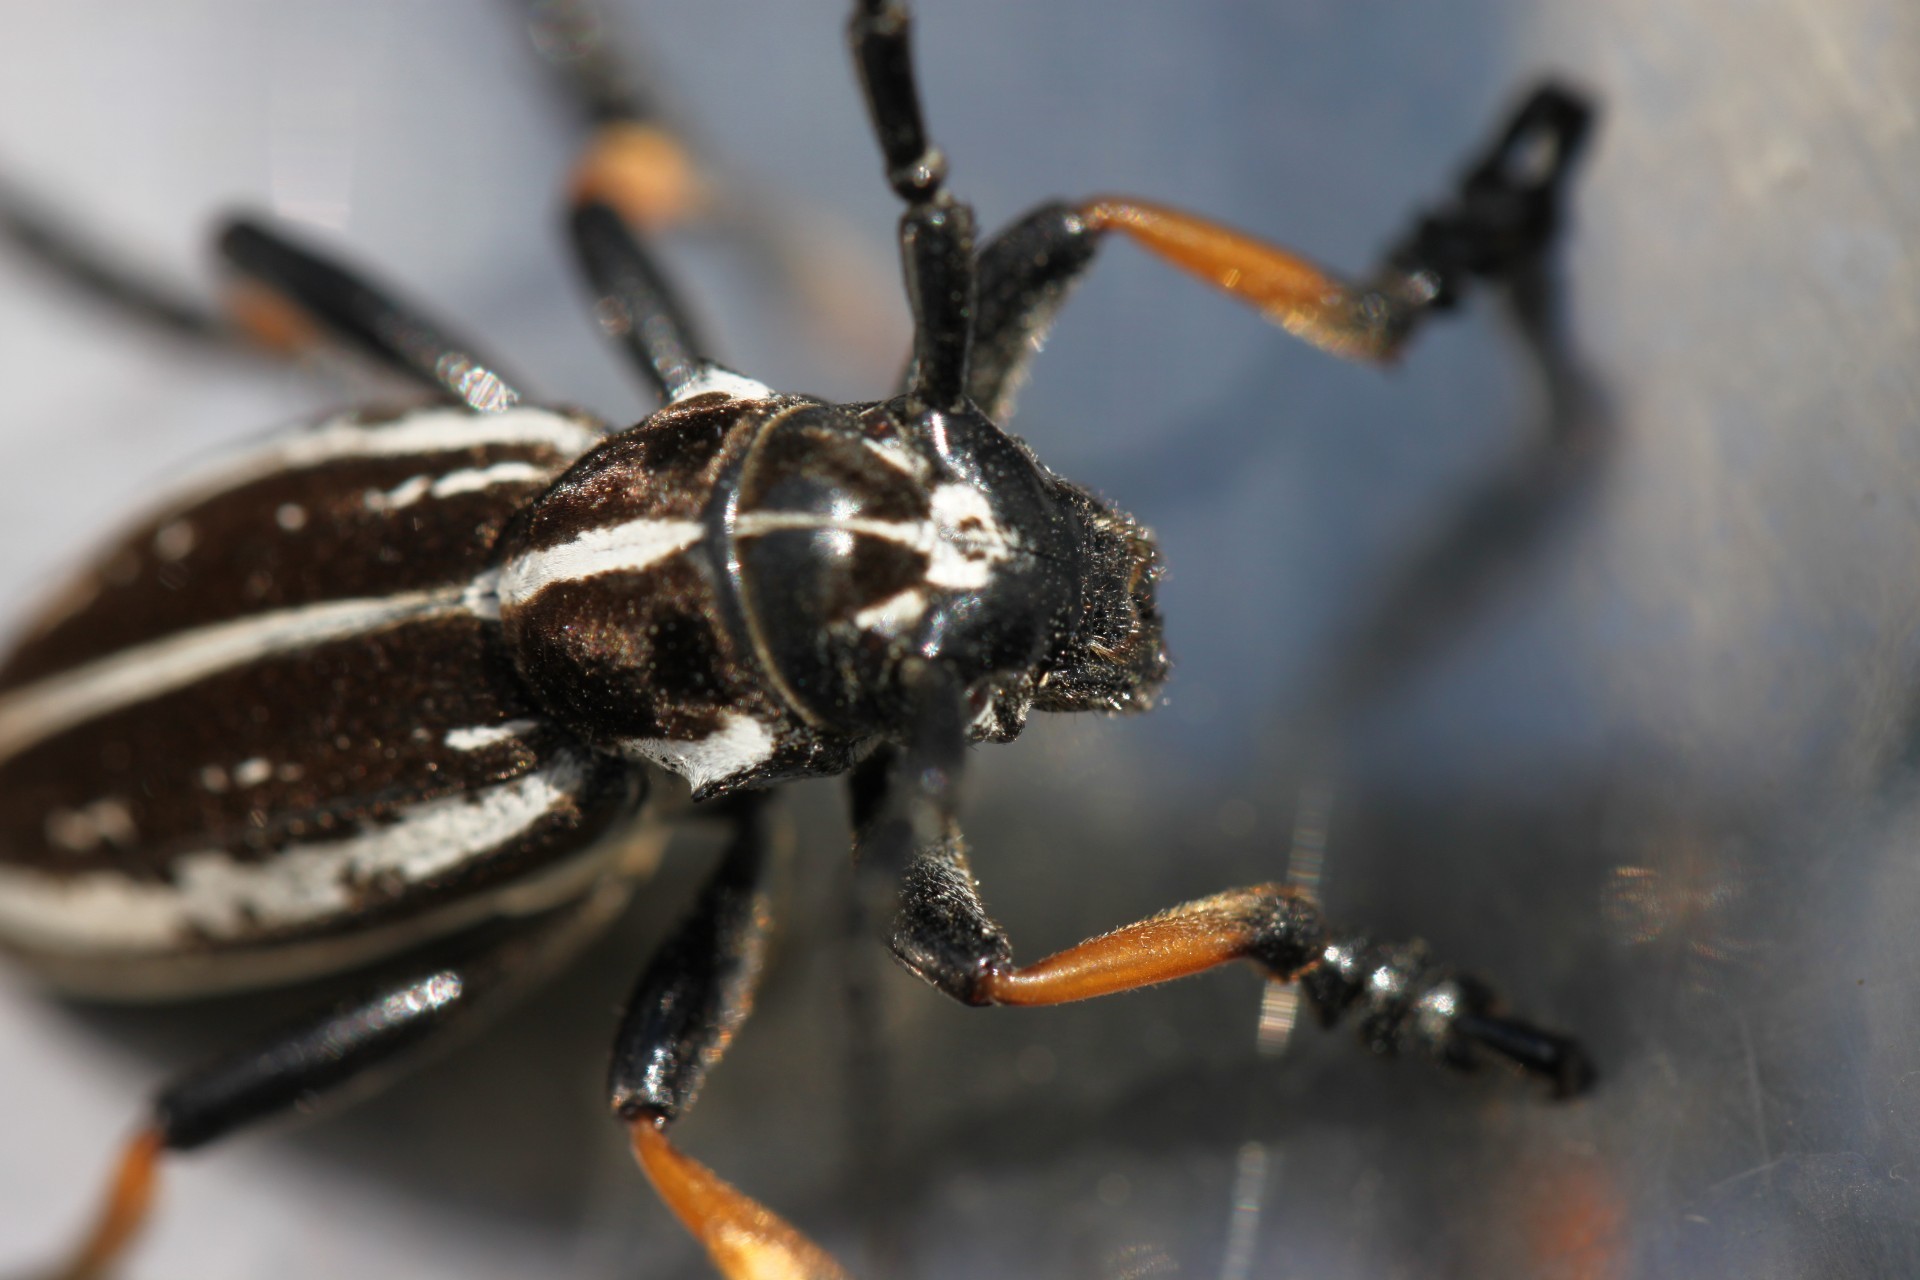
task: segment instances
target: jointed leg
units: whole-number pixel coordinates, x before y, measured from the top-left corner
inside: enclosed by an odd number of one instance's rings
[[[1047,1005],[1107,995],[1184,977],[1234,961],[1249,960],[1275,981],[1298,981],[1325,1026],[1351,1015],[1369,1047],[1380,1053],[1417,1052],[1456,1067],[1471,1067],[1490,1052],[1548,1080],[1560,1094],[1578,1093],[1592,1081],[1591,1065],[1574,1041],[1495,1014],[1493,995],[1481,983],[1432,964],[1422,944],[1378,944],[1364,935],[1334,932],[1307,896],[1278,883],[1237,889],[1176,907],[1026,966],[1015,964],[1007,935],[985,910],[968,867],[952,800],[961,754],[959,690],[932,664],[923,664],[907,678],[921,711],[921,738],[873,757],[854,778],[856,854],[871,892],[895,895],[888,944],[903,965],[954,998],[970,1004]]]
[[[244,277],[239,306],[252,331],[269,341],[303,346],[317,327],[406,377],[451,395],[479,411],[508,409],[522,397],[497,371],[498,367],[417,308],[400,301],[368,279],[252,220],[240,218],[228,222],[218,238],[219,251]]]
[[[560,82],[589,129],[571,184],[570,231],[576,255],[598,294],[597,314],[603,328],[623,345],[647,378],[669,403],[716,390],[750,397],[766,390],[717,363],[647,246],[662,232],[717,206],[709,184],[644,83],[617,55],[603,15],[591,0],[532,0],[528,23],[535,47],[559,74]],[[765,227],[741,227],[777,270],[816,294],[824,290],[811,244],[805,252],[766,243]]]
[[[628,222],[652,234],[685,220],[706,201],[704,183],[689,152],[665,120],[659,102],[616,51],[603,11],[590,0],[527,0],[529,33],[536,51],[554,68],[566,93],[592,132],[573,174],[572,197],[576,204],[603,203],[615,207]]]
[[[688,315],[642,241],[685,219],[705,197],[691,157],[662,119],[658,105],[613,49],[603,14],[588,0],[541,0],[530,5],[529,24],[534,46],[559,74],[563,86],[591,129],[571,183],[570,235],[582,267],[600,295],[597,313],[604,329],[623,344],[665,400],[672,401],[723,385],[733,375],[711,360]]]
[[[596,311],[604,330],[626,347],[634,362],[668,402],[678,401],[715,390],[746,396],[767,394],[765,389],[709,358],[688,316],[627,218],[612,204],[590,198],[574,208],[570,221],[572,237],[581,266],[600,296]]]
[[[609,1084],[613,1111],[629,1127],[636,1158],[663,1200],[707,1251],[728,1280],[844,1280],[844,1273],[831,1258],[782,1219],[679,1151],[668,1138],[669,1127],[690,1109],[706,1077],[749,1012],[762,963],[770,919],[765,883],[769,860],[764,816],[757,801],[739,802],[735,838],[692,911],[651,962],[633,994],[617,1037]]]
[[[219,345],[230,345],[242,337],[235,326],[212,310],[149,278],[146,272],[73,233],[69,221],[8,183],[0,184],[0,235],[73,287],[127,314],[131,318],[169,333]]]
[[[446,1044],[446,1030],[476,1026],[473,1011],[492,1011],[551,972],[605,925],[625,901],[628,890],[624,881],[607,881],[585,897],[468,958],[380,984],[360,996],[272,1031],[257,1042],[178,1078],[156,1096],[146,1121],[125,1148],[100,1216],[71,1258],[53,1274],[60,1280],[98,1280],[111,1272],[143,1225],[153,1197],[161,1156],[200,1148],[258,1122],[308,1109],[337,1095],[370,1086],[421,1049]]]
[[[229,292],[224,315],[157,283],[107,250],[75,235],[61,219],[8,185],[0,184],[0,234],[74,287],[113,306],[141,323],[200,341],[285,356],[307,350],[328,334],[406,377],[453,395],[478,410],[506,409],[520,398],[490,363],[417,308],[403,304],[349,269],[290,242],[281,234],[242,218],[229,223],[219,239],[220,250],[241,273]]]
[[[529,4],[529,28],[535,48],[559,73],[561,83],[591,129],[571,185],[570,235],[582,269],[599,295],[596,313],[604,330],[626,347],[636,366],[668,402],[715,390],[749,394],[754,387],[710,358],[695,326],[644,241],[687,217],[705,197],[691,157],[662,119],[657,103],[614,51],[603,15],[590,0],[536,0]]]
[[[1534,262],[1558,228],[1561,191],[1590,126],[1591,110],[1574,93],[1549,83],[1533,90],[1485,153],[1473,162],[1446,203],[1421,215],[1366,282],[1350,283],[1281,248],[1177,209],[1122,197],[1100,197],[1075,206],[1054,203],[1035,210],[995,238],[981,254],[977,335],[968,389],[988,416],[1004,420],[1028,359],[1107,232],[1119,232],[1180,269],[1252,304],[1288,331],[1336,355],[1387,360],[1399,350],[1423,316],[1455,303],[1473,278],[1502,278]]]

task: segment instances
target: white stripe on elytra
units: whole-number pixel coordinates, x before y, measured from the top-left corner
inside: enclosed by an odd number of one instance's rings
[[[585,580],[605,573],[642,571],[695,544],[704,533],[704,525],[695,521],[642,519],[588,530],[568,542],[523,554],[508,562],[500,573],[499,597],[503,606],[513,606],[527,601],[555,582]]]
[[[521,718],[490,725],[460,727],[446,731],[442,741],[449,749],[467,752],[479,750],[491,745],[521,737],[538,729],[542,722],[532,718]]]
[[[356,910],[368,882],[392,878],[407,886],[430,879],[521,836],[581,790],[587,773],[584,758],[570,753],[558,757],[544,769],[486,789],[443,797],[403,810],[396,819],[336,840],[297,844],[262,861],[239,861],[220,849],[188,853],[171,862],[172,884],[141,883],[115,871],[64,877],[0,864],[0,934],[24,945],[97,952],[165,949],[194,934],[220,939],[240,938],[258,930],[298,927]]]
[[[247,663],[400,624],[463,614],[496,618],[498,606],[491,574],[473,582],[376,598],[336,600],[255,615],[185,631],[78,666],[0,696],[0,761],[58,732],[126,706],[137,704]]]
[[[219,465],[193,491],[199,493],[229,489],[279,471],[309,467],[341,459],[422,455],[489,446],[547,446],[572,460],[605,438],[595,426],[547,410],[520,407],[492,413],[475,413],[445,406],[415,410],[388,422],[362,423],[346,416],[275,437],[258,448]]]
[[[484,468],[469,468],[436,476],[425,474],[417,475],[386,491],[368,490],[364,504],[371,510],[390,511],[410,506],[425,498],[441,498],[486,490],[497,485],[548,481],[557,469],[522,461],[503,461]]]
[[[742,713],[725,713],[721,718],[721,728],[704,738],[690,740],[668,739],[629,739],[618,743],[619,750],[630,758],[652,762],[685,778],[695,790],[717,781],[753,769],[771,758],[776,744],[772,732],[764,723]]]

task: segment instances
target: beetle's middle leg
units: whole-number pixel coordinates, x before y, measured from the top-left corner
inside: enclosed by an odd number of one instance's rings
[[[762,966],[771,916],[766,885],[771,855],[763,804],[751,796],[736,802],[736,835],[692,910],[652,960],[633,993],[617,1037],[609,1082],[613,1111],[629,1127],[635,1157],[661,1197],[729,1280],[781,1277],[790,1280],[845,1280],[845,1273],[831,1257],[784,1220],[681,1152],[669,1138],[670,1127],[690,1109],[707,1075],[749,1013]]]
[[[1308,896],[1285,884],[1256,885],[1183,904],[1029,964],[1016,964],[1007,934],[985,909],[970,871],[955,813],[955,788],[964,760],[965,694],[935,664],[912,667],[904,677],[916,724],[914,736],[869,758],[852,780],[857,857],[867,894],[880,905],[890,949],[904,966],[958,1001],[972,1004],[1051,1005],[1136,989],[1248,960],[1274,981],[1297,981],[1324,1025],[1351,1016],[1375,1052],[1424,1054],[1452,1067],[1470,1068],[1492,1054],[1548,1081],[1563,1096],[1588,1088],[1594,1072],[1583,1050],[1571,1039],[1498,1014],[1493,993],[1482,983],[1432,963],[1422,943],[1382,944],[1365,935],[1334,930]]]

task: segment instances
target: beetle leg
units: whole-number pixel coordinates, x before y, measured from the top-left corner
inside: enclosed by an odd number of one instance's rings
[[[583,270],[599,295],[595,311],[604,330],[624,344],[637,365],[669,403],[714,390],[749,396],[770,394],[767,390],[710,359],[691,321],[642,242],[634,223],[616,206],[592,194],[574,207],[570,221],[572,239]]]
[[[736,836],[690,913],[654,957],[636,987],[617,1036],[609,1081],[612,1109],[629,1128],[635,1157],[662,1199],[730,1280],[780,1276],[801,1280],[844,1280],[845,1274],[827,1254],[782,1219],[679,1151],[668,1138],[668,1128],[691,1108],[706,1077],[750,1011],[763,961],[771,917],[766,882],[770,859],[763,805],[749,798],[738,803]]]
[[[244,332],[212,309],[151,277],[150,273],[111,250],[73,232],[71,219],[10,183],[0,181],[0,235],[73,288],[161,331],[224,347],[245,341]]]
[[[606,204],[649,239],[687,227],[716,231],[745,253],[752,276],[767,280],[797,323],[796,339],[842,362],[852,353],[886,368],[886,357],[860,354],[885,350],[896,336],[897,324],[881,300],[890,284],[864,240],[835,213],[810,207],[790,191],[773,190],[716,165],[684,128],[675,103],[652,74],[660,56],[643,46],[628,57],[636,42],[595,0],[525,0],[528,34],[535,53],[555,71],[555,83],[580,123],[583,141],[568,187],[573,205]]]
[[[401,375],[454,396],[479,411],[508,409],[522,397],[497,371],[499,366],[421,311],[348,268],[288,239],[284,234],[245,217],[226,222],[216,241],[221,254],[243,277],[235,308],[249,327],[266,341],[305,346],[317,331],[331,334]]]
[[[71,231],[66,220],[11,185],[0,182],[0,233],[72,286],[153,327],[219,346],[239,346],[287,357],[309,350],[328,332],[400,374],[462,400],[478,410],[509,408],[520,396],[486,361],[417,309],[398,302],[368,281],[259,225],[241,218],[230,222],[219,240],[220,250],[242,273],[229,287],[224,315],[152,279],[147,272]]]
[[[680,223],[701,209],[708,197],[702,176],[645,80],[630,68],[617,52],[604,12],[589,0],[527,0],[528,32],[536,52],[555,72],[560,85],[592,132],[572,175],[571,194],[576,205],[592,202],[612,205],[631,223],[651,234]]]
[[[626,346],[638,366],[668,402],[715,389],[738,390],[745,380],[711,360],[694,324],[643,242],[691,216],[707,197],[691,156],[667,124],[657,102],[612,48],[603,14],[586,0],[544,0],[530,6],[529,27],[535,49],[554,67],[566,91],[592,128],[572,178],[570,228],[576,255],[599,296],[595,310],[602,327]]]
[[[875,753],[854,776],[853,787],[856,855],[869,896],[891,896],[887,942],[903,966],[962,1003],[1039,1006],[1063,1003],[1137,989],[1245,959],[1275,981],[1298,982],[1325,1026],[1351,1014],[1368,1046],[1379,1053],[1422,1052],[1449,1065],[1467,1069],[1491,1053],[1545,1079],[1564,1097],[1588,1088],[1594,1074],[1585,1053],[1572,1040],[1496,1014],[1494,996],[1481,982],[1432,964],[1422,943],[1386,945],[1331,929],[1308,894],[1281,883],[1236,889],[1181,905],[1024,966],[1016,964],[1006,932],[983,907],[954,812],[955,786],[964,757],[963,703],[953,682],[928,662],[905,676],[920,726],[913,740]]]
[[[980,254],[978,315],[969,381],[971,397],[995,420],[1005,419],[1024,369],[1073,286],[1092,263],[1098,243],[1109,232],[1120,232],[1167,262],[1255,306],[1291,333],[1340,356],[1381,360],[1395,355],[1423,316],[1455,304],[1473,278],[1502,279],[1536,261],[1560,223],[1560,193],[1590,127],[1591,109],[1580,97],[1558,85],[1537,86],[1508,120],[1493,145],[1468,168],[1447,202],[1420,215],[1367,282],[1347,282],[1285,249],[1187,212],[1127,197],[1098,197],[1075,206],[1056,202],[1036,209],[996,236]]]
[[[493,1011],[561,965],[608,922],[626,901],[630,885],[614,878],[529,929],[515,932],[469,958],[376,986],[321,1013],[284,1026],[239,1051],[228,1054],[173,1081],[156,1096],[148,1120],[126,1146],[98,1220],[65,1264],[53,1273],[57,1280],[99,1280],[110,1273],[143,1226],[153,1197],[161,1156],[204,1146],[258,1121],[310,1110],[319,1102],[378,1084],[389,1070],[415,1058],[414,1050],[444,1047],[452,1039],[445,1032],[479,1025],[472,1011]]]

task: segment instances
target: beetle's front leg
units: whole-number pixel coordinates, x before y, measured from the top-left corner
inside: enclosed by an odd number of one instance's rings
[[[980,253],[977,313],[968,392],[989,416],[1004,423],[1025,369],[1069,294],[1109,233],[1120,233],[1174,266],[1248,303],[1301,339],[1348,358],[1387,359],[1395,355],[1424,318],[1457,302],[1473,280],[1506,280],[1537,262],[1561,223],[1563,191],[1591,126],[1592,108],[1571,90],[1549,83],[1535,87],[1504,123],[1489,147],[1471,161],[1447,198],[1420,213],[1365,280],[1346,280],[1281,247],[1180,209],[1118,195],[1040,206],[996,235]]]
[[[581,898],[461,959],[380,982],[357,996],[286,1025],[171,1082],[155,1098],[147,1118],[124,1150],[97,1221],[65,1264],[52,1273],[53,1280],[99,1280],[113,1270],[146,1221],[163,1155],[201,1148],[256,1123],[308,1110],[341,1094],[365,1090],[416,1059],[416,1052],[445,1046],[450,1032],[477,1026],[474,1014],[494,1011],[554,971],[611,920],[630,895],[627,881],[612,877]]]
[[[749,1013],[762,965],[771,916],[765,885],[770,858],[762,805],[750,797],[738,802],[735,837],[689,915],[651,961],[633,993],[617,1037],[609,1084],[614,1114],[629,1126],[635,1157],[661,1197],[729,1280],[845,1280],[845,1274],[833,1259],[784,1220],[678,1150],[667,1135],[670,1127],[690,1109],[702,1084]]]
[[[954,814],[953,787],[961,758],[960,707],[941,708],[936,699],[954,693],[933,679],[932,699],[924,698],[918,739],[873,756],[854,778],[856,855],[875,896],[891,892],[894,904],[886,939],[900,963],[945,993],[968,1004],[1051,1005],[1122,992],[1199,973],[1231,962],[1250,961],[1274,981],[1298,981],[1324,1026],[1350,1016],[1375,1053],[1420,1053],[1457,1068],[1471,1068],[1492,1054],[1544,1079],[1563,1097],[1586,1089],[1594,1076],[1586,1055],[1572,1039],[1499,1015],[1490,988],[1432,962],[1422,943],[1390,944],[1332,929],[1306,893],[1279,883],[1240,888],[1177,906],[1027,965],[1015,964],[1010,940],[982,903]]]

